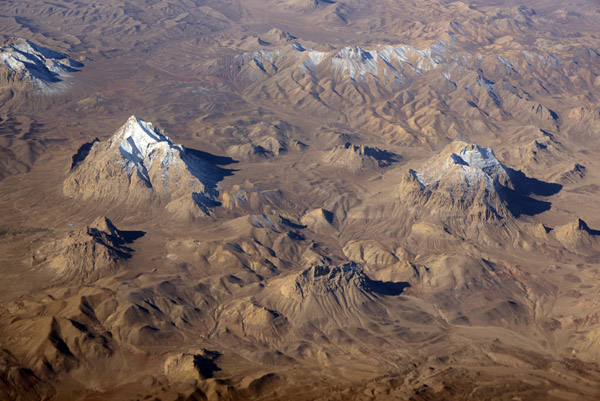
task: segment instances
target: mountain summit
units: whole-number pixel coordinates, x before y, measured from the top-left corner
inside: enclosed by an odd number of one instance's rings
[[[549,204],[529,197],[530,194],[550,195],[560,189],[560,185],[544,183],[527,177],[522,173],[504,166],[496,157],[492,149],[460,141],[455,141],[444,148],[441,153],[429,159],[418,170],[409,170],[399,187],[400,197],[403,201],[433,208],[431,212],[448,213],[455,211],[462,215],[466,213],[471,219],[496,219],[523,214],[535,214],[547,209]]]
[[[480,184],[491,190],[498,185],[514,188],[509,169],[502,164],[496,157],[492,149],[460,141],[455,141],[449,145],[438,155],[430,159],[416,174],[417,178],[421,184],[428,187],[443,185],[451,187],[457,186],[463,191],[478,191]]]
[[[61,82],[73,72],[78,71],[82,64],[70,58],[66,55],[41,46],[27,40],[21,39],[15,39],[6,45],[0,48],[0,80],[6,80],[10,83],[24,82],[33,85],[34,88],[46,92],[52,92],[62,89]]]
[[[207,214],[210,207],[215,206],[218,195],[216,184],[223,174],[218,167],[197,155],[199,153],[176,144],[157,127],[132,115],[108,142],[94,142],[91,147],[81,146],[79,153],[73,157],[76,162],[64,183],[63,191],[67,196],[86,199],[93,198],[129,204],[135,204],[149,202],[164,204],[173,211],[197,207]]]

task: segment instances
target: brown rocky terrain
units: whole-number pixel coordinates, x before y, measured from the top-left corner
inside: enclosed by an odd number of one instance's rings
[[[593,0],[537,0],[525,5],[512,1],[201,0],[63,1],[6,0],[0,3],[0,374],[0,399],[23,400],[532,400],[597,400],[600,396],[600,216],[597,211],[600,188],[600,6]]]

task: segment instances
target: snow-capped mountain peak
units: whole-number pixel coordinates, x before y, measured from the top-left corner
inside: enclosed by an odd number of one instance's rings
[[[405,73],[410,71],[410,75],[420,75],[452,60],[458,63],[465,63],[464,55],[453,55],[449,48],[452,44],[445,42],[440,42],[423,49],[419,49],[408,45],[386,46],[376,46],[372,49],[368,49],[357,46],[348,46],[329,51],[320,51],[312,49],[297,42],[294,42],[277,50],[270,50],[266,49],[241,54],[235,57],[241,66],[251,66],[261,72],[270,75],[278,72],[284,66],[295,65],[302,73],[314,74],[316,67],[323,64],[333,72],[337,79],[345,77],[355,80],[362,80],[369,76],[379,80],[381,72],[393,82],[402,82],[406,81]],[[291,64],[287,61],[292,59]]]
[[[64,89],[63,81],[72,73],[84,65],[71,59],[66,55],[44,47],[23,39],[15,39],[10,43],[0,48],[0,65],[8,69],[9,75],[14,77],[18,80],[25,80],[31,83],[35,88],[49,93],[57,90]]]
[[[196,155],[194,151],[176,144],[151,123],[144,121],[132,115],[122,127],[118,129],[108,143],[99,142],[94,144],[88,155],[84,155],[65,182],[64,190],[67,195],[75,197],[89,197],[122,201],[129,204],[149,201],[167,204],[167,208],[174,210],[190,209],[189,205],[196,205],[207,215],[209,208],[217,204],[218,193],[216,186],[223,173],[212,163]]]
[[[117,147],[123,159],[125,169],[130,176],[135,170],[139,177],[145,181],[148,186],[152,186],[149,174],[149,170],[153,169],[155,162],[160,162],[159,168],[165,180],[170,174],[169,170],[171,166],[176,164],[183,158],[184,148],[180,145],[174,145],[171,139],[160,132],[158,128],[154,127],[152,123],[146,122],[132,115],[123,126],[119,129],[110,142],[109,149]]]
[[[447,185],[458,184],[466,189],[476,187],[481,183],[491,189],[495,182],[503,186],[512,187],[510,172],[496,157],[492,149],[457,141],[445,148],[441,154],[433,158],[417,172],[417,177],[421,184],[428,186],[439,184]]]
[[[418,170],[408,170],[398,188],[400,198],[407,204],[430,205],[426,210],[433,214],[449,214],[456,213],[462,215],[465,211],[476,220],[493,218],[517,217],[523,214],[533,215],[549,209],[550,203],[530,198],[531,194],[548,196],[560,190],[561,186],[557,184],[547,183],[526,176],[521,172],[504,166],[496,157],[492,149],[460,141],[456,141],[446,146],[439,154],[430,158]]]
[[[181,150],[181,146],[174,145],[170,138],[161,133],[159,129],[155,127],[152,123],[146,122],[132,115],[115,137],[112,142],[122,140],[119,145],[120,151],[125,152],[132,153],[136,151],[147,155],[149,148],[163,142],[170,147],[175,146]]]

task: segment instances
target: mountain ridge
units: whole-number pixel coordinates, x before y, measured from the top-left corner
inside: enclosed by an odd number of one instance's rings
[[[133,205],[148,201],[164,204],[167,209],[175,213],[184,213],[180,209],[192,216],[210,215],[210,208],[219,204],[216,185],[225,173],[209,161],[200,158],[197,153],[176,144],[159,129],[132,115],[123,126],[119,128],[108,142],[94,142],[84,158],[75,165],[64,183],[63,190],[66,195],[75,198],[109,200]]]

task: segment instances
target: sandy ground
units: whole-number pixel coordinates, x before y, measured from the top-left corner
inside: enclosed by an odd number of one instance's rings
[[[8,43],[14,35],[68,55],[84,65],[60,82],[60,91],[48,94],[3,72],[0,88],[0,280],[0,398],[71,400],[137,399],[476,400],[596,400],[600,395],[599,257],[600,69],[600,9],[595,1],[559,2],[540,0],[526,6],[507,2],[309,1],[302,0],[41,2],[6,0],[0,6],[0,33]],[[83,160],[91,194],[113,192],[111,199],[68,192],[79,173],[71,170],[72,156],[83,144],[97,138],[103,147],[132,114],[157,125],[177,144],[196,150],[215,172],[218,205],[206,216],[191,203],[192,184],[180,183],[184,201],[174,209],[165,196],[134,185],[119,172],[114,179],[94,174],[114,161],[101,155]],[[456,139],[492,148],[498,161],[515,173],[509,182],[486,186],[476,180],[467,185],[451,149]],[[107,216],[118,231],[102,223]]]

